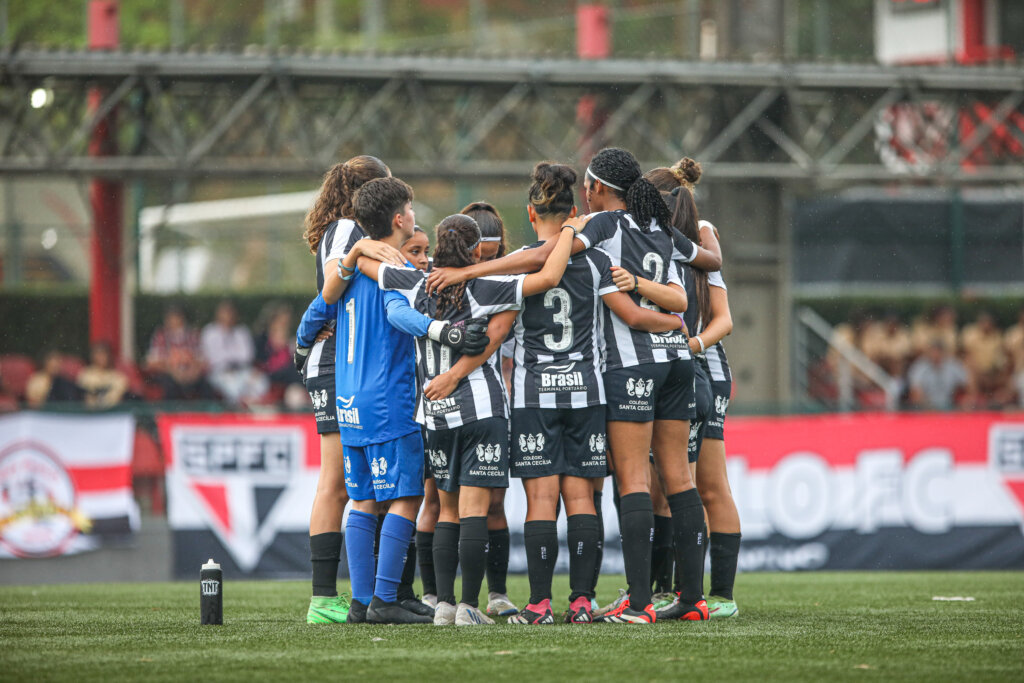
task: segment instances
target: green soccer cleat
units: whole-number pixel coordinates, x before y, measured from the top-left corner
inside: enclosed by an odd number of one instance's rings
[[[315,624],[346,623],[349,613],[350,603],[347,595],[343,594],[335,597],[312,596],[307,614],[307,624]]]
[[[652,596],[652,604],[656,612],[663,610],[672,605],[678,600],[678,596],[674,593],[670,592],[665,592],[663,593],[657,593]]]
[[[710,619],[718,619],[736,617],[738,616],[738,609],[736,601],[714,596],[710,596],[707,602]]]

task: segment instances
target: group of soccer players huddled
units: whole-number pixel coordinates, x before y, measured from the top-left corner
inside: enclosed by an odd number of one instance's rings
[[[577,171],[563,164],[537,163],[527,191],[528,215],[538,241],[506,255],[503,220],[492,205],[479,201],[437,223],[432,260],[427,235],[415,224],[412,189],[376,157],[361,155],[330,169],[306,221],[304,236],[317,259],[317,295],[299,324],[296,358],[312,400],[321,444],[321,467],[310,523],[313,596],[307,614],[308,623],[493,624],[496,615],[516,624],[652,623],[668,620],[704,620],[738,615],[733,593],[741,529],[726,473],[723,423],[731,392],[731,377],[721,341],[732,329],[716,228],[698,217],[693,191],[702,170],[691,158],[644,173],[630,151],[607,147],[594,156],[581,181],[591,214],[577,215]],[[523,529],[531,597],[521,610],[506,595],[510,537],[502,503],[511,477],[521,479],[529,505]],[[602,494],[611,473],[628,588],[613,603],[599,608],[594,596],[603,554]],[[560,547],[555,520],[565,507],[570,590],[565,609],[552,607],[552,581]],[[336,593],[344,507],[350,507],[344,533],[352,597]],[[705,600],[705,556],[711,550],[710,594]],[[423,587],[422,600],[411,588],[418,563]],[[486,577],[489,599],[482,610],[479,596]]]

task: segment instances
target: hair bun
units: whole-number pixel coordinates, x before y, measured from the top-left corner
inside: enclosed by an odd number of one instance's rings
[[[685,157],[673,165],[670,169],[675,177],[682,183],[693,185],[698,183],[702,174],[702,169],[700,163],[689,157]]]

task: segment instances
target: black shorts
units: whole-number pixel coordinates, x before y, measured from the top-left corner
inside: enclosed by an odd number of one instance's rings
[[[704,437],[709,439],[724,440],[724,422],[731,396],[732,388],[731,380],[717,381],[712,379],[710,383],[713,397],[713,410],[708,420]]]
[[[424,446],[424,481],[432,478],[431,466],[430,463],[429,452],[426,447],[427,441],[427,430],[424,425],[420,425],[421,429],[421,435]]]
[[[688,462],[693,463],[697,462],[703,441],[707,434],[707,428],[708,422],[713,412],[713,397],[711,384],[706,371],[701,363],[697,362],[695,366],[695,394],[696,414],[690,424],[688,447]]]
[[[655,420],[692,420],[695,413],[694,386],[694,363],[692,358],[662,363],[654,363],[606,371],[603,376],[607,400],[607,421],[648,422]]]
[[[313,404],[314,415],[316,422],[318,434],[334,434],[339,433],[335,403],[336,398],[335,387],[335,376],[333,372],[328,375],[314,377],[305,380],[304,384]]]
[[[448,492],[456,492],[460,486],[469,486],[491,488],[508,488],[509,479],[508,420],[493,417],[477,421],[452,429],[427,431],[426,448],[427,462],[439,489]]]
[[[602,478],[607,476],[607,457],[606,410],[604,405],[572,409],[518,408],[511,412],[511,451],[510,468],[512,476],[524,478],[564,475],[587,478]]]

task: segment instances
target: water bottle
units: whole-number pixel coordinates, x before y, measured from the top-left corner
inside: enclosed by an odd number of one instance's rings
[[[223,583],[221,566],[210,558],[207,563],[202,565],[200,577],[200,588],[201,624],[223,625]]]

